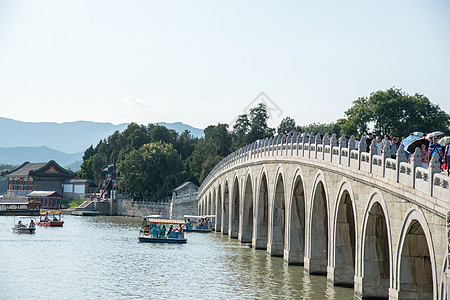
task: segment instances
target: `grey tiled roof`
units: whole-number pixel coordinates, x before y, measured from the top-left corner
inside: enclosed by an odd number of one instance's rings
[[[48,163],[33,163],[25,162],[20,166],[15,169],[4,175],[6,177],[24,177],[29,176],[29,173],[34,170],[36,170],[43,167],[43,166],[47,164]]]

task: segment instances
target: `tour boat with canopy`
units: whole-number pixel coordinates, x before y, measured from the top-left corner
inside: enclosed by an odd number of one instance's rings
[[[184,235],[183,228],[186,223],[182,220],[176,220],[168,219],[154,218],[154,216],[144,216],[140,222],[139,242],[156,243],[177,243],[179,244],[188,242]],[[179,226],[176,228],[172,227],[177,225]]]
[[[34,220],[28,216],[18,216],[14,218],[14,224],[12,228],[11,227],[12,232],[17,233],[34,234],[36,229]],[[25,223],[29,220],[30,219],[28,227]],[[16,219],[18,219],[17,223],[16,224]]]
[[[185,225],[184,232],[201,232],[203,233],[210,232],[214,229],[214,225],[212,221],[211,220],[216,217],[214,216],[216,215],[205,215],[201,216],[189,215],[184,215]]]
[[[58,227],[63,227],[64,222],[61,215],[61,210],[42,210],[40,214],[40,218],[37,224],[37,225],[41,226]]]

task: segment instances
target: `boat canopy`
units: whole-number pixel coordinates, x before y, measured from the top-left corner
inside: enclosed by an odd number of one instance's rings
[[[185,215],[182,217],[186,218],[190,218],[197,219],[202,218],[200,219],[211,218],[216,217],[216,215]]]
[[[162,219],[155,219],[149,218],[151,219],[147,219],[147,222],[151,223],[168,224],[174,224],[183,225],[185,224],[184,220],[180,220]]]
[[[58,210],[59,211],[52,210],[48,210],[46,211],[41,211],[40,214],[43,215],[48,214],[46,213],[51,214],[59,214],[62,212]]]
[[[150,215],[146,216],[141,217],[143,218],[160,218],[163,216],[159,215]]]

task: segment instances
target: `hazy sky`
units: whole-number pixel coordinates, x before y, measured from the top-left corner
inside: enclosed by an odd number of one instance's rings
[[[180,121],[201,128],[211,124],[230,123],[249,106],[263,90],[271,99],[272,119],[269,125],[277,126],[282,117],[291,116],[302,126],[314,122],[331,122],[341,117],[356,98],[395,86],[411,94],[421,93],[450,113],[450,1],[241,1],[110,1],[59,1],[0,1],[0,116],[25,121],[52,121],[59,122],[85,120],[118,123],[135,121],[139,123]]]

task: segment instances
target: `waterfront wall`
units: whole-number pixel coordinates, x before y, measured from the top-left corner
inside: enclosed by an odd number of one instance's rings
[[[161,215],[164,219],[169,217],[169,202],[145,202],[133,201],[130,199],[120,198],[115,200],[114,201],[114,210],[113,214],[120,216],[132,216],[141,217],[147,215]]]

